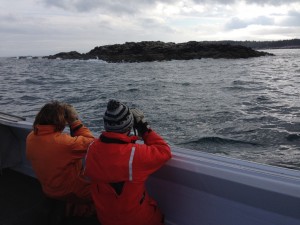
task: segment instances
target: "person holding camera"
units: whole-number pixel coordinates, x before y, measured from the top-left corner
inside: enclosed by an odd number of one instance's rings
[[[155,200],[149,196],[145,186],[145,183],[148,177],[168,161],[171,157],[170,147],[155,131],[150,128],[144,117],[144,113],[138,109],[130,109],[124,104],[115,100],[110,100],[103,118],[105,131],[101,133],[100,137],[93,142],[89,147],[86,157],[86,165],[84,174],[92,181],[91,190],[99,221],[103,225],[160,225],[164,224],[164,220],[163,215],[160,211]],[[129,136],[132,128],[137,130],[139,136]],[[145,143],[136,143],[140,136]]]
[[[41,184],[43,191],[48,197],[61,200],[67,202],[67,216],[89,216],[95,213],[90,191],[90,182],[85,179],[83,175],[83,165],[82,161],[87,151],[88,146],[95,139],[90,130],[78,119],[78,115],[75,109],[70,105],[54,101],[44,105],[36,116],[33,125],[33,131],[27,136],[26,145],[26,151],[27,159],[30,161],[37,178]],[[67,124],[70,126],[70,134],[62,132]]]

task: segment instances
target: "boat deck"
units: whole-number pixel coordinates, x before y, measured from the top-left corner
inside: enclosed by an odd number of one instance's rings
[[[4,169],[0,175],[0,225],[41,225],[39,224],[52,225],[100,225],[96,217],[86,218],[76,218],[74,217],[62,219],[61,214],[64,210],[64,205],[57,201],[46,198],[43,193],[39,182],[34,178],[22,174],[9,169]]]

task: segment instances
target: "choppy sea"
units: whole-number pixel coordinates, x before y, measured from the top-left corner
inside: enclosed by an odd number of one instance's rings
[[[103,130],[103,123],[102,118],[108,99],[117,99],[127,104],[131,107],[137,107],[143,110],[152,128],[162,135],[170,144],[182,147],[215,154],[300,170],[300,49],[283,49],[279,50],[263,50],[276,55],[270,56],[246,59],[207,59],[183,61],[150,62],[144,63],[108,63],[98,60],[81,61],[77,60],[61,60],[0,58],[0,111],[25,117],[30,120],[34,120],[35,115],[44,104],[52,100],[63,101],[74,105],[84,123],[97,135]]]

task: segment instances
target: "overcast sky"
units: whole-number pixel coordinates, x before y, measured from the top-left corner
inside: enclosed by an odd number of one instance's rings
[[[0,0],[0,56],[15,56],[28,55],[41,56],[74,50],[82,53],[86,53],[95,47],[110,44],[120,44],[131,41],[159,41],[180,43],[189,41],[238,40],[278,40],[300,38],[300,0],[180,0],[44,0]]]

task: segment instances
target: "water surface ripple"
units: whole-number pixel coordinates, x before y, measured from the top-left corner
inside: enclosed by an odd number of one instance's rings
[[[103,128],[102,116],[108,100],[112,98],[119,99],[133,107],[138,107],[144,110],[145,114],[151,125],[155,129],[173,145],[221,155],[296,169],[300,169],[300,105],[299,96],[300,74],[300,49],[292,50],[269,50],[277,56],[238,60],[224,59],[204,59],[198,60],[140,63],[127,63],[111,64],[95,60],[86,61],[70,60],[23,59],[5,58],[0,58],[0,101],[1,111],[26,117],[32,119],[43,104],[51,100],[65,101],[74,105],[80,114],[83,121],[98,135]]]

